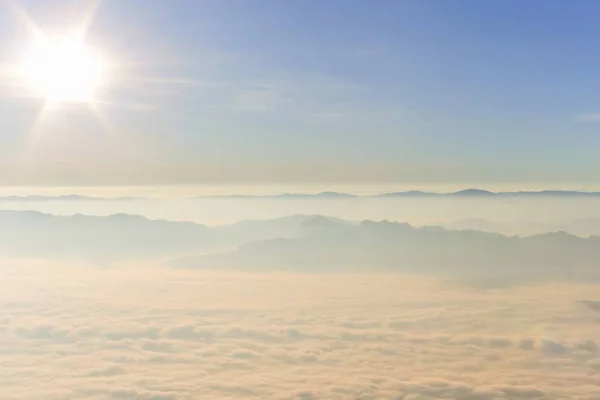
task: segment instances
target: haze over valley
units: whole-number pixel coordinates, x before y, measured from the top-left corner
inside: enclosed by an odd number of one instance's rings
[[[88,193],[77,188],[65,188],[64,194],[42,194],[23,190],[0,196],[0,210],[35,210],[46,213],[60,215],[84,214],[105,216],[122,213],[140,215],[153,219],[163,219],[175,221],[188,221],[211,226],[232,224],[243,220],[279,218],[296,214],[322,215],[354,221],[366,219],[378,221],[386,220],[410,223],[415,226],[435,225],[455,229],[471,229],[502,233],[506,235],[529,235],[557,231],[565,231],[579,236],[600,235],[600,196],[588,192],[560,191],[539,192],[535,195],[525,193],[492,195],[469,194],[457,195],[422,195],[408,190],[403,192],[413,195],[389,196],[387,192],[370,193],[366,195],[353,195],[343,192],[281,194],[258,195],[252,192],[246,195],[239,191],[235,194],[223,195],[224,189],[203,195],[183,194],[174,189],[170,196],[168,188],[155,195],[133,190],[121,190],[115,193]]]

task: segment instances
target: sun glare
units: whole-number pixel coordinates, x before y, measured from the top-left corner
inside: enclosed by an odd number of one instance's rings
[[[49,41],[45,40],[40,42],[33,46],[24,58],[22,70],[25,79],[32,88],[42,96],[49,100],[58,101],[90,101],[93,97],[95,90],[100,82],[103,74],[103,66],[102,59],[88,47],[76,41],[68,40]]]

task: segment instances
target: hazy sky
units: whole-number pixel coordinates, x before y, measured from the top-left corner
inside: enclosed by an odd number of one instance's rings
[[[105,0],[100,3],[89,31],[88,43],[104,55],[110,80],[96,92],[94,113],[88,103],[61,103],[36,121],[44,100],[30,97],[6,72],[32,40],[9,1],[0,2],[0,32],[2,75],[0,87],[0,182],[10,184],[159,184],[163,183],[340,184],[394,183],[419,186],[425,184],[545,186],[599,186],[600,150],[600,56],[597,49],[599,1],[435,0],[313,0],[291,1],[269,0]],[[51,34],[68,32],[82,20],[84,0],[25,0],[20,2],[43,31]]]

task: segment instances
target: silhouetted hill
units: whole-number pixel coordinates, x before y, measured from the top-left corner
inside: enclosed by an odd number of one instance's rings
[[[205,196],[211,198],[261,198],[284,199],[348,199],[366,197],[397,198],[412,197],[491,197],[504,197],[508,196],[515,197],[529,197],[533,196],[540,197],[600,197],[600,192],[569,191],[555,190],[531,191],[497,192],[474,188],[470,188],[454,192],[444,193],[440,193],[411,190],[413,191],[390,192],[371,195],[363,195],[335,192],[307,193],[294,193],[259,195],[235,195]]]
[[[538,197],[600,197],[600,192],[568,191],[554,190],[532,191],[500,192],[492,192],[487,190],[477,189],[466,189],[455,192],[445,193],[437,193],[418,191],[394,192],[378,194],[374,197],[529,197],[533,196]]]
[[[137,258],[146,258],[189,255],[229,248],[234,248],[245,243],[280,237],[298,237],[309,231],[320,229],[328,223],[345,225],[350,223],[341,220],[312,215],[298,215],[262,221],[242,221],[235,224],[211,228],[196,223],[159,220],[152,220],[138,215],[118,214],[107,216],[91,216],[78,214],[70,216],[57,216],[34,211],[0,211],[0,256],[39,257],[69,257],[91,259],[99,261],[112,261]]]
[[[40,195],[16,196],[0,196],[0,201],[15,202],[35,202],[58,201],[121,201],[140,200],[144,198],[126,196],[118,197],[93,197],[74,194],[67,195],[50,196]]]
[[[515,235],[515,234],[528,236],[537,234],[562,230],[578,236],[585,237],[596,235],[600,235],[600,218],[595,217],[584,218],[560,221],[534,222],[526,221],[496,222],[478,218],[465,219],[453,222],[438,222],[434,225],[439,225],[454,230],[463,230],[467,229],[501,233],[507,235]]]
[[[242,194],[220,195],[211,195],[195,197],[199,199],[210,198],[214,199],[225,198],[250,199],[264,199],[262,198],[276,199],[346,199],[361,197],[354,194],[326,191],[327,192],[313,193],[293,193],[271,194]]]
[[[405,191],[403,192],[392,192],[375,195],[375,197],[424,197],[439,196],[439,194],[435,193],[420,191]]]
[[[275,238],[290,238],[297,237],[312,229],[317,229],[329,224],[339,224],[346,225],[351,223],[340,219],[315,215],[308,215],[298,214],[289,216],[266,220],[250,220],[242,221],[229,225],[215,227],[214,230],[218,238],[221,245],[237,246],[244,243]]]
[[[240,194],[206,195],[191,198],[194,199],[288,199],[307,200],[311,199],[332,200],[363,198],[394,198],[445,197],[504,197],[508,196],[515,197],[600,197],[600,192],[571,191],[563,190],[524,191],[504,192],[493,192],[481,189],[473,188],[454,192],[440,193],[412,190],[408,191],[391,192],[369,195],[362,195],[330,191],[326,191],[318,193],[293,193],[271,194]],[[0,201],[17,202],[75,201],[118,201],[141,200],[160,200],[157,198],[124,196],[120,197],[96,197],[73,194],[55,196],[39,195],[15,196],[0,196]]]
[[[240,268],[307,271],[312,270],[373,270],[406,271],[447,275],[482,274],[488,276],[509,276],[534,279],[562,277],[597,279],[600,265],[600,236],[583,238],[563,232],[548,233],[526,237],[510,236],[472,230],[449,230],[439,227],[416,228],[406,223],[365,220],[357,223],[316,215],[299,215],[263,221],[244,221],[231,225],[212,228],[194,223],[147,219],[141,216],[122,214],[107,216],[56,216],[30,211],[0,211],[0,256],[38,258],[55,257],[81,259],[103,262],[137,259],[176,257],[173,266],[191,268]]]
[[[312,270],[342,269],[347,270],[394,270],[448,274],[465,273],[510,274],[546,277],[553,276],[596,276],[600,263],[600,237],[582,238],[562,232],[543,234],[529,237],[505,236],[499,234],[476,231],[453,231],[438,227],[415,228],[408,224],[385,221],[363,221],[358,224],[327,224],[327,229],[311,231],[297,238],[277,238],[245,244],[235,251],[180,260],[173,265],[181,267],[223,267],[275,269]]]
[[[144,217],[124,214],[105,216],[89,216],[83,215],[57,216],[31,211],[0,211],[0,255],[7,256],[38,257],[79,257],[89,259],[108,261],[132,258],[144,258],[197,253],[213,242],[213,235],[210,229],[202,225],[186,222],[176,222],[161,220],[150,220]]]
[[[478,189],[467,189],[452,193],[449,195],[459,196],[492,196],[496,194],[491,192],[490,191]]]
[[[497,195],[522,196],[535,196],[558,197],[592,197],[596,196],[600,197],[600,192],[569,191],[557,190],[545,190],[541,191],[529,191],[507,192],[501,192]]]

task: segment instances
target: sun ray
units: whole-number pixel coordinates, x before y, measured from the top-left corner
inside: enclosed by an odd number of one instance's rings
[[[34,153],[37,149],[38,145],[43,134],[43,127],[46,120],[51,113],[54,106],[53,102],[49,100],[44,100],[41,104],[39,111],[36,116],[29,130],[29,135],[27,139],[27,148],[31,150]]]
[[[38,26],[18,0],[6,0],[8,5],[13,11],[16,16],[29,32],[31,36],[34,41],[41,40],[43,39],[44,35],[40,28]]]
[[[17,68],[21,78],[28,82],[33,90],[35,89],[47,98],[51,97],[62,100],[87,100],[101,76],[104,65],[101,57],[94,51],[87,46],[85,42],[102,0],[85,0],[78,3],[80,17],[78,23],[59,38],[48,37],[42,30],[18,0],[6,0],[9,7],[31,36],[32,44],[28,52],[24,54],[20,64]]]
[[[31,48],[22,56],[21,63],[1,69],[2,75],[8,74],[6,82],[16,89],[15,96],[32,98],[40,102],[39,108],[31,123],[26,140],[26,149],[22,159],[27,163],[35,161],[38,148],[53,114],[61,111],[64,102],[76,102],[86,106],[108,134],[114,138],[117,130],[95,98],[95,91],[101,83],[104,64],[102,57],[86,45],[88,34],[101,4],[101,0],[83,0],[77,3],[77,22],[60,38],[48,37],[31,16],[19,0],[4,0],[17,21],[24,26],[31,40]]]
[[[102,127],[104,132],[110,136],[112,140],[117,141],[119,137],[117,127],[113,124],[105,111],[102,106],[103,101],[95,100],[89,103],[90,109]]]
[[[84,4],[84,9],[83,16],[78,28],[73,32],[73,36],[75,37],[78,42],[83,43],[85,40],[99,8],[102,0],[89,0]]]

